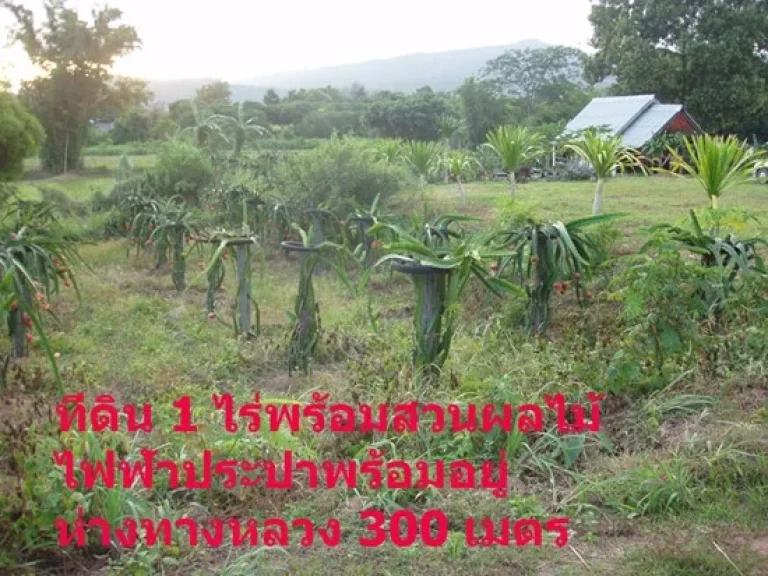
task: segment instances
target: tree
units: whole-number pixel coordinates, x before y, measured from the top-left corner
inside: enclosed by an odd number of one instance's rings
[[[149,139],[154,141],[167,140],[176,134],[179,130],[179,125],[171,118],[169,114],[158,111],[155,111],[152,116]]]
[[[217,81],[200,87],[196,92],[195,101],[197,106],[203,113],[214,114],[220,114],[229,113],[231,106],[230,97],[231,99],[231,90],[228,82]]]
[[[108,92],[110,77],[109,70],[116,59],[134,50],[140,43],[134,28],[119,23],[122,16],[120,9],[104,8],[93,12],[93,22],[89,24],[79,18],[76,11],[66,7],[64,0],[49,0],[45,2],[46,22],[44,27],[36,28],[33,13],[22,6],[6,0],[0,0],[0,7],[11,11],[20,25],[14,34],[15,39],[22,43],[32,62],[44,72],[41,76],[23,85],[20,96],[29,109],[40,119],[47,136],[42,152],[43,168],[58,174],[80,164],[82,148],[87,137],[89,122]]]
[[[243,103],[239,103],[236,107],[235,116],[219,115],[215,115],[210,118],[210,122],[216,124],[222,129],[230,130],[232,133],[232,140],[234,144],[233,157],[238,158],[248,135],[253,134],[263,135],[266,131],[264,127],[258,124],[259,117],[251,117],[249,118],[245,116]]]
[[[461,119],[451,114],[445,114],[439,119],[438,130],[441,141],[446,150],[450,150],[452,141],[463,127],[463,123]],[[444,182],[448,183],[449,175],[449,171],[447,165],[444,168]]]
[[[407,163],[419,177],[419,181],[422,188],[426,185],[428,179],[439,159],[438,154],[438,147],[434,142],[414,141],[409,141],[405,146],[405,159]]]
[[[364,86],[358,83],[354,83],[350,86],[348,95],[351,101],[361,101],[367,99],[367,94],[366,90]]]
[[[152,177],[151,181],[155,190],[161,197],[169,198],[180,194],[189,205],[197,205],[201,195],[210,184],[213,177],[213,171],[209,158],[198,148],[189,143],[181,141],[170,141],[163,144],[159,151],[151,173]]]
[[[565,46],[553,46],[540,49],[508,50],[498,57],[488,62],[481,77],[488,80],[501,93],[523,99],[528,114],[532,113],[539,102],[548,96],[547,91],[552,92],[552,87],[559,87],[560,92],[570,87],[581,87],[583,74],[585,54],[577,49]]]
[[[112,139],[115,144],[123,144],[129,142],[143,142],[150,139],[151,121],[151,115],[150,111],[140,108],[131,108],[123,113],[116,121],[112,131]]]
[[[123,77],[119,77],[110,82],[106,89],[105,94],[97,109],[94,113],[99,119],[108,120],[113,120],[117,118],[125,112],[134,108],[146,107],[152,99],[153,95],[148,89],[146,81],[139,79]]]
[[[418,89],[414,94],[405,96],[401,95],[389,100],[378,100],[373,103],[366,114],[366,122],[379,136],[389,138],[400,138],[435,141],[439,138],[439,122],[441,117],[450,111],[444,97],[436,94],[430,89]]]
[[[197,147],[201,149],[207,146],[213,145],[212,136],[218,134],[223,136],[220,126],[213,121],[214,116],[199,109],[195,101],[191,100],[189,102],[192,113],[193,123],[182,130],[181,135],[191,134]]]
[[[3,90],[0,94],[0,183],[16,179],[22,175],[24,159],[36,153],[44,139],[45,133],[38,120],[23,107],[14,96]]]
[[[280,97],[274,89],[270,88],[266,92],[263,98],[264,105],[272,105],[279,104],[281,101]]]
[[[168,111],[171,119],[182,129],[195,125],[195,112],[193,111],[192,104],[193,100],[187,99],[170,102]]]
[[[695,0],[684,2],[673,0],[599,0],[593,4],[590,19],[594,27],[592,44],[597,50],[588,67],[595,81],[615,74],[617,80],[616,91],[621,94],[654,93],[663,101],[671,101],[683,103],[708,131],[722,133],[737,133],[748,138],[753,132],[762,138],[768,138],[768,127],[763,119],[768,117],[768,3],[764,0],[738,0],[727,2],[716,0]]]
[[[606,137],[595,131],[587,130],[580,140],[565,145],[566,150],[572,151],[590,165],[595,172],[597,180],[596,191],[593,206],[593,216],[599,215],[601,207],[602,197],[605,180],[617,171],[629,165],[641,166],[633,152],[625,148],[623,144],[623,138],[619,135],[611,137]]]
[[[495,152],[501,160],[504,168],[509,173],[511,196],[514,200],[516,184],[516,174],[522,167],[544,154],[544,150],[541,144],[543,139],[538,133],[532,132],[523,127],[502,126],[496,130],[488,133],[486,146]]]
[[[466,193],[462,180],[471,176],[473,167],[477,166],[477,161],[468,152],[461,150],[454,150],[440,158],[438,162],[446,171],[449,176],[457,182],[459,188],[462,206],[466,206]]]
[[[461,102],[462,112],[469,140],[475,146],[483,143],[488,132],[496,126],[503,124],[505,119],[505,101],[494,93],[492,86],[489,82],[482,82],[472,77],[468,77],[458,91]]]
[[[678,151],[670,147],[669,150],[672,157],[671,171],[678,174],[682,173],[693,177],[704,189],[708,196],[713,210],[718,209],[719,199],[724,192],[737,185],[745,183],[751,178],[756,161],[766,154],[762,151],[753,150],[744,142],[733,136],[724,138],[704,134],[686,138],[684,142],[687,155],[690,160],[686,160]]]

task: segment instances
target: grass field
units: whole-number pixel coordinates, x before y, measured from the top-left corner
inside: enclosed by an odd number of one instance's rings
[[[743,371],[713,377],[702,369],[686,372],[660,393],[618,406],[606,415],[606,438],[588,442],[576,467],[564,466],[561,453],[533,453],[514,461],[514,493],[503,501],[484,493],[433,492],[428,494],[293,490],[281,495],[238,491],[225,496],[170,494],[162,504],[178,515],[250,516],[260,514],[342,519],[346,534],[339,549],[258,550],[250,555],[224,549],[143,550],[124,558],[98,561],[89,570],[107,567],[126,574],[180,574],[247,574],[452,575],[709,575],[768,574],[768,364],[753,363]],[[329,391],[332,401],[379,397],[385,391],[399,402],[416,396],[405,371],[410,355],[412,288],[407,278],[382,272],[375,274],[371,285],[373,309],[381,314],[377,327],[370,325],[367,297],[350,295],[334,274],[325,271],[315,280],[324,331],[310,377],[288,376],[284,363],[288,324],[298,280],[298,263],[267,249],[264,269],[257,264],[252,290],[261,310],[262,335],[254,342],[236,341],[228,327],[208,319],[204,310],[205,280],[197,278],[183,295],[175,294],[168,270],[152,271],[152,253],[126,254],[126,241],[114,240],[84,247],[82,254],[93,270],[80,272],[81,302],[72,291],[54,302],[60,321],[51,336],[69,392],[112,393],[121,401],[167,403],[186,393],[202,402],[216,391],[228,391],[243,399],[260,390],[263,396],[306,399],[313,390]],[[446,369],[453,386],[427,393],[437,402],[489,397],[492,390],[503,389],[510,397],[529,398],[549,390],[592,388],[603,379],[610,349],[586,348],[569,340],[569,329],[586,320],[573,302],[556,308],[553,335],[549,342],[535,342],[520,331],[497,332],[520,307],[509,301],[489,302],[470,290]],[[705,206],[708,198],[689,179],[625,177],[607,182],[602,210],[627,214],[619,223],[627,247],[642,245],[645,226],[686,218],[689,209]],[[365,530],[356,513],[373,504],[392,510],[403,506],[444,509],[451,519],[449,544],[441,548],[361,548],[356,540]],[[461,520],[465,517],[551,515],[563,508],[572,519],[570,547],[467,549],[460,540]],[[518,188],[518,201],[543,217],[569,220],[590,214],[595,184],[531,182]],[[721,206],[740,206],[760,219],[744,226],[739,235],[768,234],[768,186],[753,183],[727,192]],[[468,213],[490,220],[505,208],[508,189],[504,183],[467,184]],[[22,189],[31,196],[36,184],[54,185],[75,201],[87,200],[95,190],[109,191],[111,177],[85,175],[24,182]],[[350,454],[367,446],[370,439],[301,439],[320,454]],[[439,212],[461,212],[458,189],[448,185],[429,187],[423,198]],[[209,429],[181,440],[154,436],[153,443],[176,442],[175,448],[188,453],[226,440]],[[421,197],[415,191],[392,200],[392,210],[418,210]],[[204,259],[192,253],[188,265],[188,279],[198,275]],[[444,439],[420,439],[426,451],[441,452]],[[234,289],[230,270],[221,299],[226,308]],[[600,304],[591,310],[591,320],[611,322]],[[257,449],[243,440],[236,453]],[[46,366],[39,350],[29,362]],[[103,159],[86,158],[93,170]]]
[[[690,209],[706,206],[708,197],[690,179],[667,176],[642,177],[629,176],[616,178],[608,182],[605,189],[602,207],[604,213],[626,213],[621,225],[626,234],[635,236],[644,227],[665,222],[672,222],[687,217]],[[549,182],[533,181],[518,187],[517,198],[522,202],[532,207],[540,217],[565,221],[590,215],[594,196],[595,186],[593,182]],[[748,232],[768,232],[768,186],[757,181],[729,190],[722,202],[721,208],[736,207],[746,210],[755,216],[759,222],[751,222],[745,228]],[[501,182],[491,183],[471,183],[466,186],[468,202],[467,211],[478,216],[492,217],[492,211],[509,197],[508,184]],[[455,186],[442,186],[431,189],[428,199],[445,211],[460,211],[461,205],[459,193]]]

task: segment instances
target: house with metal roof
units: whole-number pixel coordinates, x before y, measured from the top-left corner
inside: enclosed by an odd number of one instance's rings
[[[625,147],[642,148],[657,135],[663,133],[679,133],[690,134],[704,132],[698,124],[680,104],[661,104],[654,95],[629,96],[595,98],[574,118],[566,126],[566,132],[577,132],[592,128],[604,128],[610,135],[622,135]]]

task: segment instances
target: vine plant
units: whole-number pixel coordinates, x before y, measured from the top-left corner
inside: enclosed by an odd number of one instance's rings
[[[299,283],[293,311],[288,313],[292,324],[290,339],[288,360],[289,376],[295,368],[300,368],[306,375],[309,370],[309,363],[319,338],[321,327],[319,308],[315,295],[313,280],[313,276],[319,260],[318,253],[325,244],[317,247],[311,243],[314,232],[312,225],[307,232],[294,222],[293,227],[299,234],[301,238],[301,242],[289,241],[283,241],[282,248],[287,252],[299,252],[301,256]]]
[[[395,270],[409,275],[414,285],[416,303],[414,317],[415,343],[413,357],[417,380],[427,383],[435,381],[448,356],[456,327],[456,320],[460,301],[471,277],[476,277],[488,290],[497,295],[521,291],[508,281],[492,276],[483,263],[487,260],[509,256],[508,252],[489,247],[489,237],[484,234],[476,234],[468,237],[449,227],[459,218],[450,216],[436,219],[434,223],[424,226],[420,234],[414,234],[394,224],[378,223],[371,230],[371,234],[387,229],[396,239],[384,246],[385,255],[377,261],[376,266],[390,261]]]
[[[600,252],[592,239],[582,231],[586,227],[618,218],[618,213],[581,219],[565,224],[561,222],[541,223],[528,218],[520,227],[497,234],[494,239],[495,246],[505,246],[514,253],[498,260],[498,275],[502,276],[506,273],[521,280],[528,296],[528,327],[534,334],[545,333],[549,321],[551,296],[554,289],[566,286],[568,281],[576,280],[577,296],[581,302],[580,288],[583,277],[589,274],[590,264]]]
[[[151,232],[147,243],[162,246],[164,250],[169,247],[172,257],[172,278],[174,286],[178,292],[182,292],[186,287],[186,265],[185,240],[199,237],[204,221],[197,211],[189,208],[180,196],[174,196],[166,201],[158,203],[156,209],[147,213],[146,219],[152,219],[149,225]],[[138,220],[145,216],[141,214],[136,218]]]
[[[72,269],[73,265],[87,266],[77,251],[79,239],[65,233],[60,227],[50,203],[23,201],[13,194],[3,191],[0,201],[0,239],[0,312],[8,326],[12,341],[11,356],[17,358],[27,355],[27,345],[35,339],[26,329],[32,329],[37,335],[52,368],[56,382],[61,389],[61,379],[50,344],[45,332],[42,312],[53,313],[49,300],[52,295],[59,293],[62,285],[67,288],[73,287],[79,300],[80,294]]]
[[[226,271],[225,261],[229,260],[234,263],[237,279],[237,289],[231,312],[232,316],[232,325],[236,336],[244,335],[248,338],[258,337],[260,333],[260,309],[251,292],[253,253],[253,248],[259,244],[248,225],[248,203],[245,198],[242,203],[243,209],[243,223],[239,233],[235,233],[222,229],[216,230],[201,241],[212,244],[212,254],[207,266],[200,276],[207,276],[208,286],[206,296],[206,308],[209,319],[223,321],[216,311],[216,296],[224,282]],[[262,275],[264,262],[262,252]]]

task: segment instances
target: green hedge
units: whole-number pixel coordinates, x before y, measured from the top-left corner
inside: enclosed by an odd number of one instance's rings
[[[107,157],[127,155],[132,156],[155,155],[161,148],[164,142],[135,142],[121,145],[107,144],[86,147],[83,152],[83,156],[94,156]],[[246,146],[245,150],[305,150],[317,148],[325,140],[300,138],[298,139],[268,139],[260,140],[256,143]]]

